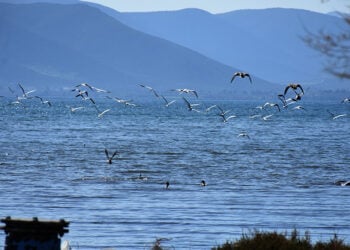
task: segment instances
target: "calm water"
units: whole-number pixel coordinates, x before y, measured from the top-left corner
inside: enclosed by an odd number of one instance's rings
[[[253,108],[262,103],[198,101],[202,110],[215,103],[236,116],[225,124],[218,115],[218,109],[213,108],[209,113],[188,112],[182,99],[167,108],[159,101],[138,103],[140,107],[126,107],[108,99],[95,100],[100,110],[111,108],[102,118],[97,118],[97,112],[88,101],[83,102],[74,98],[52,100],[52,107],[40,104],[39,100],[25,100],[25,105],[8,105],[8,100],[0,98],[0,196],[1,200],[0,215],[17,218],[64,219],[70,221],[69,232],[62,239],[70,241],[74,249],[149,249],[156,238],[166,238],[162,245],[171,249],[209,249],[228,240],[233,240],[256,229],[263,230],[291,231],[296,228],[303,232],[309,230],[312,240],[328,240],[335,233],[350,243],[350,188],[334,185],[335,180],[350,179],[350,116],[333,120],[326,110],[339,114],[350,113],[350,104],[332,103],[300,103],[308,110],[283,110],[277,113],[273,108],[263,111]],[[118,150],[119,154],[112,165],[107,164],[104,149]],[[274,114],[267,120],[248,117],[254,114]],[[67,105],[74,107],[83,105],[83,109],[71,112]],[[3,247],[5,235],[0,231],[0,247]],[[237,136],[243,132],[248,133],[250,138]],[[170,189],[165,189],[165,181],[170,181]],[[206,180],[207,186],[200,186],[201,180]],[[138,179],[140,174],[148,180]]]

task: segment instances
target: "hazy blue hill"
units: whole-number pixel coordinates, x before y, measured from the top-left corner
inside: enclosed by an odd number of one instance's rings
[[[0,4],[0,14],[1,30],[0,39],[3,52],[0,56],[2,73],[0,77],[2,89],[6,89],[9,84],[21,82],[26,85],[52,89],[57,89],[73,85],[80,82],[87,82],[116,91],[131,92],[137,88],[137,84],[143,83],[165,90],[182,87],[195,88],[204,93],[214,95],[215,92],[228,93],[225,89],[231,87],[229,81],[235,69],[217,62],[200,54],[165,40],[148,35],[130,28],[95,8],[82,4],[62,5],[41,3],[39,4]],[[245,84],[232,94],[243,97],[239,92],[244,90],[248,97],[252,91],[268,91],[276,86],[255,78],[260,83],[255,89]]]
[[[169,40],[204,54],[227,65],[243,69],[270,81],[282,84],[295,81],[310,85],[331,83],[334,88],[344,88],[348,84],[332,76],[323,70],[325,59],[317,52],[309,48],[301,39],[309,32],[317,33],[321,30],[331,30],[335,32],[345,25],[341,19],[330,15],[301,10],[275,8],[277,9],[247,10],[234,11],[222,14],[213,14],[196,9],[187,9],[176,11],[170,11],[139,13],[122,13],[109,11],[109,15],[113,16],[124,23],[134,28]]]

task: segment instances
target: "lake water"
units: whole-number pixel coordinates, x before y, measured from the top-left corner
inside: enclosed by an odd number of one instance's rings
[[[0,99],[0,216],[17,218],[64,219],[70,222],[69,231],[62,239],[70,241],[73,249],[150,249],[156,238],[164,238],[162,245],[170,249],[207,249],[255,230],[290,232],[295,228],[302,233],[309,231],[313,241],[330,239],[335,234],[350,243],[350,187],[334,185],[335,180],[350,180],[350,105],[338,102],[318,103],[308,102],[300,103],[307,110],[293,110],[292,106],[279,112],[273,107],[266,110],[259,110],[254,107],[265,103],[236,101],[199,101],[201,111],[215,103],[236,116],[224,124],[218,114],[219,110],[214,108],[207,112],[188,111],[182,99],[178,97],[176,103],[166,108],[160,100],[140,102],[138,107],[125,106],[111,100],[102,98],[95,101],[99,110],[112,109],[99,118],[92,103],[72,97],[67,99],[53,99],[51,108],[35,99],[24,101],[24,105],[8,105],[9,99]],[[105,148],[111,151],[117,150],[118,154],[111,165],[106,163]],[[337,114],[347,113],[349,115],[333,120],[327,110]],[[252,118],[254,114],[263,115],[274,114],[265,121],[259,116]],[[0,247],[4,246],[5,234],[0,231]],[[66,106],[84,108],[73,112]],[[201,180],[206,180],[207,186],[200,186]],[[243,132],[247,133],[249,137],[237,136]],[[198,102],[194,97],[188,97],[191,102]],[[167,180],[170,184],[169,189],[164,188]],[[148,179],[139,179],[140,174]]]

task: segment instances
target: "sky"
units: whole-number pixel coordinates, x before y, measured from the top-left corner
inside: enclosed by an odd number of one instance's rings
[[[350,0],[85,0],[85,1],[98,3],[115,9],[122,12],[140,12],[156,11],[175,10],[187,8],[198,8],[214,13],[221,13],[241,9],[260,9],[278,7],[304,9],[323,13],[327,13],[337,11],[349,13],[350,9]]]

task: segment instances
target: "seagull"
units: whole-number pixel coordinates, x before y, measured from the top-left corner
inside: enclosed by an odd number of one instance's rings
[[[236,118],[236,116],[234,115],[232,115],[228,117],[226,117],[226,114],[231,110],[227,110],[225,111],[219,106],[216,107],[220,110],[220,113],[218,114],[221,118],[222,116],[223,122],[228,122],[229,119]]]
[[[200,104],[191,104],[186,98],[182,97],[186,104],[188,108],[188,111],[192,111],[201,112],[199,110],[192,108],[199,105]]]
[[[249,135],[245,132],[243,132],[239,134],[238,133],[237,137],[245,137],[249,139],[250,139]]]
[[[117,154],[119,152],[115,151],[112,155],[113,156],[109,156],[109,153],[107,149],[104,150],[106,155],[108,164],[112,164],[113,157],[114,158]]]
[[[163,100],[164,100],[166,104],[164,105],[167,107],[174,103],[175,102],[177,101],[175,100],[173,100],[169,102],[162,94],[161,96]]]
[[[137,106],[136,104],[132,103],[131,104],[132,100],[125,100],[120,98],[114,97],[115,98],[108,96],[106,97],[110,99],[111,99],[117,102],[117,103],[121,103],[127,106],[129,105],[130,106]]]
[[[18,84],[21,89],[23,94],[22,97],[25,99],[33,98],[27,95],[29,94],[36,91],[36,90],[25,91],[23,87],[19,82]]]
[[[304,92],[302,86],[299,84],[292,84],[294,83],[287,85],[284,91],[284,94],[285,96],[289,88],[293,89],[296,94],[298,95],[299,94],[295,91],[299,88],[300,89],[302,94],[304,94]]]
[[[263,105],[263,108],[264,110],[266,106],[273,107],[277,107],[279,112],[280,112],[280,108],[278,104],[274,103],[271,103],[267,102]]]
[[[81,83],[75,86],[75,88],[77,88],[81,86],[87,87],[91,90],[93,90],[93,87],[87,83]]]
[[[140,84],[139,83],[140,86],[147,89],[153,93],[156,97],[159,97],[158,93],[151,87],[146,85]]]
[[[345,98],[340,102],[343,103],[350,103],[350,98]]]
[[[217,107],[217,105],[213,105],[209,107],[206,109],[206,112],[208,112],[213,108]]]
[[[44,99],[38,96],[33,96],[36,98],[40,99],[41,103],[43,104],[47,104],[51,107],[52,106],[50,101],[46,100],[42,100]]]
[[[231,84],[235,78],[235,77],[239,76],[237,77],[243,78],[248,77],[251,84],[252,82],[250,75],[250,74],[243,72],[235,72],[231,79]]]
[[[300,106],[296,106],[292,109],[295,110],[307,110],[305,108],[299,105]]]
[[[336,185],[345,186],[350,186],[350,181],[340,180],[335,182]]]
[[[99,113],[98,116],[99,118],[102,117],[105,113],[109,112],[111,109],[107,109]],[[98,109],[97,109],[98,110]],[[99,112],[99,111],[98,111]]]
[[[263,117],[261,118],[266,121],[270,119],[273,115],[274,114],[269,114],[271,115],[267,115]]]
[[[79,107],[72,107],[68,106],[67,105],[68,109],[69,107],[71,112],[75,112],[75,111],[85,108],[81,106]]]
[[[198,95],[196,91],[194,90],[189,89],[185,88],[181,89],[176,89],[173,91],[178,91],[180,94],[185,93],[191,93],[194,94],[198,99]]]
[[[343,117],[347,116],[347,114],[341,114],[337,115],[333,113],[332,113],[328,110],[326,111],[332,116],[333,120]]]

